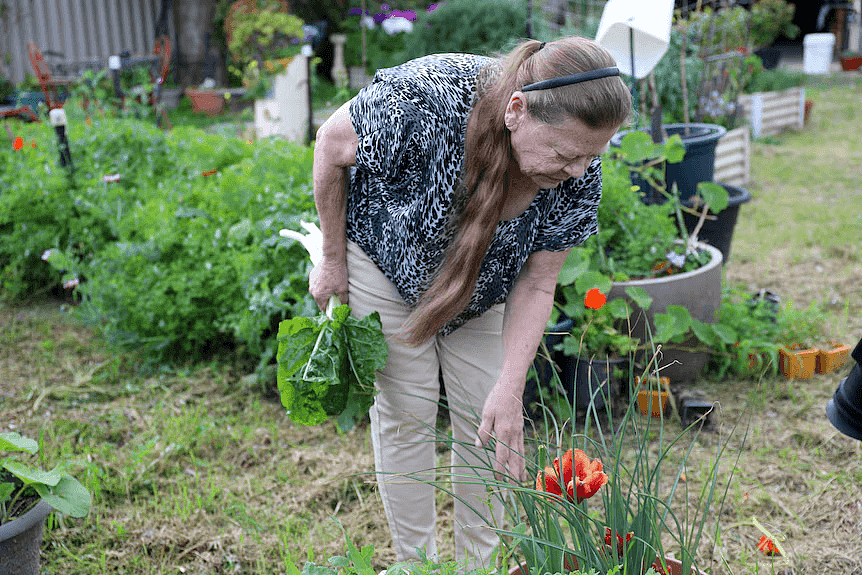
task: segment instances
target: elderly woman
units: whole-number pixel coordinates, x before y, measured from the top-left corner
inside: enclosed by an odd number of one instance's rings
[[[389,363],[376,379],[378,394],[370,415],[378,484],[399,560],[417,557],[417,549],[436,556],[434,488],[426,483],[405,481],[404,475],[432,480],[435,462],[434,430],[441,372],[452,422],[453,465],[482,467],[482,450],[495,438],[495,472],[520,479],[524,474],[522,397],[526,379],[552,309],[556,279],[569,251],[597,231],[596,212],[601,193],[601,152],[631,113],[632,99],[609,54],[590,40],[572,37],[547,43],[526,40],[501,59],[461,54],[432,55],[377,72],[373,82],[331,116],[318,132],[314,160],[314,195],[323,235],[323,258],[311,274],[310,292],[322,309],[334,293],[360,317],[378,310],[389,345]],[[468,558],[469,567],[487,566],[499,538],[488,526],[500,518],[502,505],[492,505],[481,481],[454,481],[456,559]]]

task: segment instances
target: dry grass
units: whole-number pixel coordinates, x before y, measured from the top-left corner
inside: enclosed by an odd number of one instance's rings
[[[395,560],[381,504],[368,472],[374,469],[367,426],[339,435],[331,424],[305,429],[291,424],[277,401],[243,379],[243,372],[228,359],[207,365],[177,367],[141,374],[136,356],[114,353],[70,319],[59,302],[0,308],[0,427],[43,436],[45,457],[51,463],[61,455],[74,457],[73,471],[95,492],[95,504],[88,520],[65,521],[48,532],[43,548],[44,574],[276,574],[313,556],[317,563],[344,550],[344,532],[356,543],[376,546],[375,563],[381,568]],[[843,374],[838,373],[805,380],[703,381],[697,387],[722,405],[722,422],[729,423],[749,409],[750,429],[720,520],[720,538],[704,541],[703,557],[715,556],[710,573],[862,574],[862,445],[833,430],[823,409]],[[754,144],[752,202],[743,206],[726,275],[729,282],[752,289],[770,288],[800,307],[822,302],[830,312],[826,332],[851,344],[862,334],[862,254],[859,245],[862,156],[858,128],[862,123],[862,87],[844,87],[809,91],[815,102],[813,122],[805,131]],[[755,550],[760,533],[751,523],[752,517],[784,539],[787,557],[767,558]],[[718,435],[706,434],[698,442],[689,476],[692,489],[699,484]],[[450,501],[440,494],[438,543],[444,556],[452,557]]]

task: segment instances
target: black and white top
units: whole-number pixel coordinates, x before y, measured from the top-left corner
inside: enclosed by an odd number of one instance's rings
[[[359,245],[393,283],[406,303],[413,306],[429,285],[454,234],[448,222],[453,210],[453,200],[464,158],[464,139],[467,120],[475,100],[479,75],[497,61],[487,57],[461,54],[443,54],[423,57],[393,68],[378,70],[372,83],[360,92],[350,106],[351,120],[359,140],[347,203],[347,237]],[[579,180],[569,179],[553,189],[542,189],[525,212],[514,219],[500,222],[482,264],[475,291],[466,309],[440,332],[445,335],[506,299],[529,254],[538,251],[559,251],[573,247],[597,232],[596,213],[601,194],[601,162],[597,157]]]

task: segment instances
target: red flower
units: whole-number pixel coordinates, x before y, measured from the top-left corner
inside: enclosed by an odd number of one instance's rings
[[[19,137],[16,137],[13,144],[13,149],[18,150],[22,149],[22,148],[24,144],[23,138]]]
[[[617,551],[618,557],[623,557],[625,546],[630,542],[633,536],[633,532],[628,532],[624,541],[622,536],[618,533],[616,533],[617,545]],[[610,528],[606,526],[605,531],[605,545],[612,548],[612,532]]]
[[[586,293],[584,301],[587,308],[598,310],[606,303],[607,299],[605,295],[597,288],[592,288]]]
[[[756,548],[761,551],[766,555],[780,555],[780,552],[772,540],[763,535],[760,540]]]
[[[608,477],[603,471],[603,465],[599,459],[590,460],[588,456],[580,449],[566,451],[562,457],[562,462],[559,457],[554,459],[553,468],[547,467],[537,475],[536,486],[537,490],[557,495],[563,496],[563,485],[565,488],[565,496],[571,501],[575,500],[579,503],[595,494],[608,481]]]

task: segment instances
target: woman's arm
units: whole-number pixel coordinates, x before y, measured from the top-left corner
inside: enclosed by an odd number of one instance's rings
[[[557,278],[570,250],[558,252],[540,251],[529,256],[507,299],[505,310],[503,329],[504,360],[501,374],[485,404],[478,433],[477,445],[485,446],[492,435],[496,440],[496,457],[495,470],[503,475],[508,465],[509,475],[519,480],[524,480],[523,397],[527,374],[542,338],[552,309]]]
[[[323,257],[310,276],[309,290],[321,310],[325,310],[330,295],[337,295],[342,303],[347,303],[348,297],[346,250],[346,194],[348,182],[347,168],[355,164],[358,138],[351,121],[349,109],[351,102],[346,102],[318,130],[315,145],[313,165],[313,181],[314,197],[319,217],[323,241]]]

